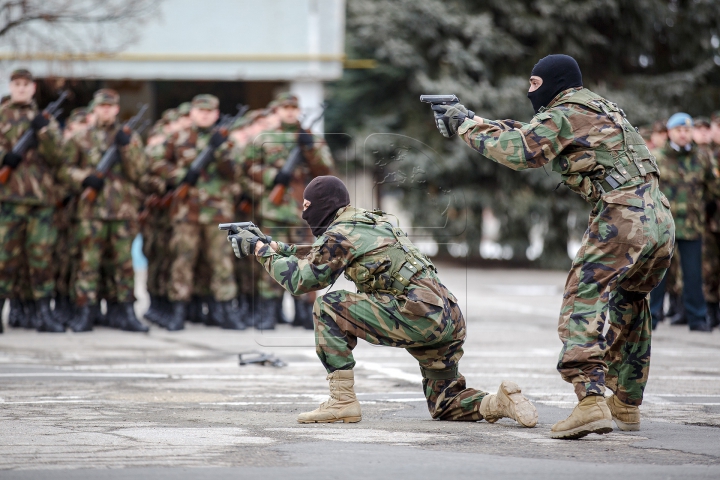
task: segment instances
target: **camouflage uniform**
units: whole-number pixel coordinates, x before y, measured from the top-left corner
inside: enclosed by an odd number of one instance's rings
[[[572,88],[560,93],[527,124],[513,121],[465,120],[458,131],[468,145],[490,159],[515,170],[541,167],[550,161],[553,169],[561,174],[563,183],[594,205],[581,247],[574,260],[565,288],[558,330],[563,344],[557,368],[565,380],[574,384],[577,396],[581,400],[587,395],[604,395],[606,384],[625,404],[640,405],[647,380],[650,358],[651,319],[647,295],[660,281],[669,265],[673,249],[674,227],[668,201],[659,189],[655,163],[643,140],[615,105],[585,88]],[[606,321],[611,322],[606,336],[602,334]]]
[[[49,124],[36,132],[37,144],[28,148],[18,166],[11,172],[8,182],[0,186],[0,299],[15,297],[21,294],[30,295],[27,300],[48,298],[53,295],[55,286],[52,256],[57,237],[57,231],[54,219],[57,196],[56,174],[62,138],[57,122],[52,118]],[[39,112],[35,104],[21,105],[6,101],[0,108],[0,158],[4,157],[30,127],[30,122]],[[22,289],[20,283],[24,277],[27,287]]]
[[[109,301],[123,303],[134,302],[134,275],[131,253],[132,243],[138,232],[137,220],[142,198],[138,183],[147,170],[146,161],[140,136],[132,132],[129,145],[119,148],[120,159],[105,176],[105,184],[94,202],[79,200],[75,216],[77,221],[76,239],[79,252],[79,260],[74,287],[77,306],[97,305],[102,295]],[[60,178],[76,193],[81,193],[83,179],[94,173],[104,153],[113,143],[120,125],[116,124],[94,126],[72,137],[63,147],[63,157],[67,163],[60,169]]]
[[[225,254],[227,246],[226,234],[217,228],[218,223],[233,221],[234,206],[233,199],[238,186],[239,165],[217,150],[215,160],[202,172],[196,186],[191,186],[185,199],[173,198],[170,210],[170,217],[173,227],[170,249],[173,256],[170,272],[169,299],[174,302],[189,302],[197,284],[209,280],[209,290],[217,301],[226,302],[235,298],[236,294],[232,260]],[[206,146],[212,130],[193,128],[188,130],[175,133],[168,138],[161,148],[153,150],[152,172],[171,184],[179,184],[200,151]],[[201,254],[205,256],[207,265],[212,269],[211,275],[201,278],[195,278],[195,269]]]
[[[418,360],[424,378],[423,387],[432,418],[444,420],[473,421],[483,420],[479,408],[484,392],[466,387],[465,379],[458,371],[458,363],[463,354],[463,345],[466,335],[466,324],[455,297],[440,281],[430,260],[419,252],[400,228],[394,228],[381,212],[370,212],[349,206],[340,209],[326,232],[309,247],[300,247],[279,243],[277,253],[265,245],[260,249],[257,258],[274,280],[294,295],[320,290],[334,283],[342,273],[358,287],[358,293],[341,290],[328,293],[317,298],[313,309],[316,337],[316,352],[328,372],[352,369],[355,364],[352,352],[359,337],[373,344],[404,348]]]
[[[672,147],[669,141],[664,146],[653,151],[658,160],[662,176],[661,189],[670,202],[676,226],[676,236],[681,254],[679,266],[682,271],[683,281],[682,302],[687,320],[690,325],[705,323],[706,306],[702,291],[700,245],[706,226],[706,201],[717,195],[719,185],[717,165],[708,149],[699,147],[694,142],[689,150],[682,149],[678,151]],[[661,305],[667,279],[654,294],[653,306],[654,324],[658,323],[661,313]]]
[[[274,181],[278,173],[287,160],[291,151],[298,143],[298,135],[301,130],[300,123],[282,125],[275,131],[265,133],[257,137],[252,145],[247,146],[244,153],[243,167],[247,178],[247,195],[253,198],[256,204],[256,223],[262,226],[263,230],[275,239],[288,243],[300,243],[310,241],[312,237],[301,218],[302,204],[302,194],[309,181],[318,176],[330,174],[335,167],[327,145],[319,138],[314,138],[314,146],[303,151],[304,160],[296,170],[286,191],[283,203],[278,206],[270,202],[269,195],[274,186]],[[283,289],[263,275],[258,280],[258,295],[265,299],[277,299],[282,297]]]
[[[706,302],[711,303],[716,303],[720,302],[720,207],[720,197],[711,195],[707,200],[706,207],[707,216],[703,239],[703,291]],[[712,144],[712,151],[713,157],[716,163],[720,160],[720,145]]]

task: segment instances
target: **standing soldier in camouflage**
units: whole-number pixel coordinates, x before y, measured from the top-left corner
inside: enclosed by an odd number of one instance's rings
[[[394,227],[384,212],[352,208],[346,186],[337,177],[321,176],[310,182],[304,193],[302,218],[308,223],[317,239],[311,246],[300,247],[274,241],[267,244],[267,237],[258,229],[228,236],[238,257],[255,255],[274,281],[294,295],[320,290],[333,284],[342,273],[357,286],[358,292],[334,291],[318,297],[314,303],[313,312],[317,354],[327,371],[331,398],[314,411],[299,414],[298,423],[357,422],[361,420],[360,406],[354,391],[354,359],[352,351],[361,337],[372,344],[404,348],[419,361],[429,411],[433,419],[457,421],[478,421],[484,419],[492,423],[502,418],[513,418],[524,427],[534,427],[537,422],[537,410],[522,394],[517,384],[504,380],[496,395],[468,388],[458,368],[466,335],[466,324],[455,297],[441,282],[431,261],[417,249],[399,227]]]
[[[309,239],[307,228],[299,221],[302,204],[302,192],[312,178],[331,173],[334,168],[332,157],[324,142],[302,129],[299,120],[299,100],[293,93],[282,93],[273,101],[274,113],[280,120],[280,126],[255,138],[253,143],[245,149],[244,166],[248,181],[255,185],[249,187],[249,195],[258,195],[256,215],[262,227],[278,240],[290,243],[300,243]],[[255,306],[258,330],[273,329],[282,316],[283,289],[263,274],[258,280],[258,301]],[[294,298],[296,315],[295,324],[301,324],[307,328],[312,328],[312,296]],[[291,152],[297,145],[304,159],[291,174],[281,171]],[[279,204],[271,202],[270,195],[274,188],[285,188],[285,193]]]
[[[178,132],[170,136],[159,149],[154,150],[152,172],[164,179],[171,188],[186,184],[190,187],[185,198],[174,196],[170,208],[170,216],[173,224],[170,248],[173,259],[170,271],[169,299],[172,305],[172,313],[166,324],[167,330],[179,330],[184,328],[188,305],[197,286],[207,282],[214,298],[208,304],[212,323],[223,328],[243,330],[245,326],[232,307],[232,300],[237,296],[232,262],[223,252],[225,237],[216,224],[231,221],[234,212],[233,201],[239,180],[240,166],[218,149],[227,141],[222,132],[212,130],[219,117],[219,102],[216,96],[203,94],[193,98],[190,114],[193,124],[191,129]],[[207,146],[214,148],[214,160],[201,173],[190,170],[190,166],[200,152]],[[198,278],[195,274],[201,256],[207,259],[204,266],[210,270],[209,275]]]
[[[117,119],[119,111],[119,95],[112,89],[101,89],[95,93],[93,103],[95,124],[84,132],[80,132],[64,144],[63,155],[66,163],[60,168],[60,178],[78,195],[89,187],[98,193],[94,202],[80,198],[76,210],[76,236],[79,258],[74,286],[78,313],[69,325],[75,332],[91,330],[94,321],[100,317],[100,301],[103,290],[107,295],[108,305],[107,326],[128,331],[148,331],[147,327],[137,320],[133,308],[134,298],[134,275],[131,252],[132,243],[138,231],[137,220],[142,195],[137,185],[147,168],[141,137],[135,132],[126,133]],[[103,155],[113,143],[117,146],[118,159],[105,176],[98,175],[96,169]]]
[[[712,330],[707,321],[707,308],[703,294],[702,267],[702,239],[706,226],[705,202],[717,195],[720,188],[718,168],[708,148],[699,146],[692,141],[693,129],[692,117],[684,113],[677,113],[668,120],[668,140],[664,146],[653,151],[658,160],[662,176],[661,189],[671,203],[676,226],[676,236],[677,246],[680,256],[683,282],[682,305],[690,330],[708,332]],[[661,316],[667,279],[663,280],[653,292],[651,298],[651,307],[654,325],[658,322]]]
[[[720,282],[720,207],[720,197],[712,196],[706,203],[707,220],[703,246],[703,267],[704,293],[708,308],[708,324],[713,328],[720,326]],[[716,163],[720,162],[720,112],[716,112],[711,118],[710,135],[710,148]]]
[[[540,60],[531,72],[528,96],[536,113],[529,124],[508,120],[489,120],[476,116],[461,105],[434,107],[439,128],[447,137],[459,133],[466,143],[487,158],[515,170],[541,167],[550,162],[553,170],[560,173],[564,184],[594,205],[581,247],[574,260],[565,288],[558,330],[563,344],[557,367],[564,380],[573,383],[579,402],[568,418],[552,426],[552,438],[576,439],[591,434],[612,432],[612,419],[623,430],[638,430],[640,422],[639,408],[648,376],[650,357],[651,319],[647,295],[660,281],[669,265],[673,250],[674,227],[669,203],[658,187],[658,167],[641,137],[625,118],[618,106],[583,87],[580,69],[574,58],[564,55],[551,55]],[[606,386],[616,394],[605,403]],[[607,320],[610,324],[607,335],[602,335]]]
[[[0,157],[2,161],[2,171],[9,174],[7,180],[0,184],[0,302],[10,299],[12,309],[21,314],[23,305],[17,296],[22,288],[19,283],[24,278],[28,284],[32,298],[28,300],[28,313],[32,314],[31,323],[38,331],[63,332],[64,326],[55,319],[50,309],[50,303],[55,287],[52,255],[57,236],[54,219],[57,188],[55,176],[59,162],[62,139],[58,125],[54,118],[48,118],[39,111],[33,100],[36,89],[34,80],[29,70],[21,69],[13,72],[10,78],[10,100],[0,106]],[[22,154],[13,152],[13,148],[22,135],[31,128],[35,142]]]

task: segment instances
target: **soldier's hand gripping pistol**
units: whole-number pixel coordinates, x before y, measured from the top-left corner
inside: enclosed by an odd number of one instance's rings
[[[266,244],[272,243],[272,237],[263,233],[253,222],[238,222],[236,223],[229,223],[219,224],[219,230],[228,230],[228,240],[232,245],[235,256],[241,259],[254,254],[257,241],[261,241]]]
[[[447,138],[453,137],[457,132],[458,127],[463,123],[466,118],[473,118],[475,113],[463,106],[455,95],[420,95],[420,101],[424,103],[429,103],[434,113],[436,125],[441,134]]]

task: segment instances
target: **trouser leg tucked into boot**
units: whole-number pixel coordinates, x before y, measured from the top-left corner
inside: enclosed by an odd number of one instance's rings
[[[36,306],[36,315],[35,320],[36,330],[40,332],[47,332],[60,333],[65,331],[64,325],[55,318],[50,308],[50,299],[48,296],[37,301]]]
[[[82,307],[78,307],[75,314],[67,324],[74,332],[84,332],[92,330],[95,316],[99,313],[99,305],[93,305],[91,306],[87,305]]]
[[[187,302],[177,301],[179,302],[172,302],[172,311],[170,316],[165,324],[165,328],[170,331],[176,331],[184,329],[184,324],[186,316]]]
[[[354,374],[353,370],[338,370],[328,374],[330,394],[330,398],[316,409],[310,412],[301,413],[298,417],[298,423],[332,423],[336,422],[355,423],[361,421],[361,412],[360,405],[356,397],[354,390]]]
[[[588,395],[582,399],[574,409],[568,418],[553,425],[551,429],[551,437],[559,439],[579,439],[591,433],[602,434],[608,433],[612,431],[612,416],[604,397],[599,395]]]
[[[528,399],[523,396],[520,387],[515,383],[507,380],[502,382],[496,394],[484,396],[480,406],[480,412],[486,421],[493,423],[502,418],[511,418],[516,421],[522,426],[531,428],[537,424],[538,418],[537,410]]]
[[[640,412],[638,406],[630,405],[624,403],[619,400],[617,396],[613,395],[605,401],[618,428],[622,431],[636,431],[640,430]]]
[[[117,314],[112,317],[110,326],[124,331],[139,332],[148,332],[149,328],[138,320],[135,314],[133,306],[133,302],[124,302],[117,305]]]

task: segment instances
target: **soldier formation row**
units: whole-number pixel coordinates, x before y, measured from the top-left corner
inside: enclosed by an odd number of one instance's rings
[[[651,294],[651,308],[654,328],[668,316],[670,325],[687,325],[694,331],[710,331],[720,324],[720,208],[720,173],[718,169],[720,158],[720,111],[709,119],[702,117],[694,119],[684,113],[676,113],[669,120],[655,123],[652,129],[644,133],[660,168],[661,176],[660,188],[670,202],[676,229],[675,235],[676,247],[671,265],[665,278]],[[669,310],[663,311],[665,292],[669,295]]]
[[[251,218],[279,240],[297,242],[313,238],[300,216],[303,188],[315,176],[331,173],[335,167],[326,144],[300,127],[298,98],[290,93],[280,94],[267,108],[221,120],[218,99],[205,93],[164,113],[149,133],[146,146],[138,132],[118,122],[119,95],[109,88],[97,91],[90,106],[73,110],[63,131],[49,112],[39,112],[33,101],[36,86],[28,70],[17,70],[11,75],[10,96],[0,107],[0,154],[7,181],[0,184],[0,303],[10,302],[9,326],[52,332],[87,331],[99,324],[130,331],[147,331],[148,327],[136,318],[131,246],[139,231],[143,235],[143,252],[148,260],[148,291],[152,302],[145,318],[169,330],[182,330],[185,320],[232,329],[272,329],[278,321],[285,321],[282,312],[283,288],[254,270],[254,261],[233,262],[224,232],[217,229],[217,224]],[[312,298],[296,297],[294,325],[312,328]],[[29,147],[19,152],[18,141],[31,132]],[[297,157],[290,170],[286,165],[292,156]],[[101,299],[108,307],[101,311]]]

